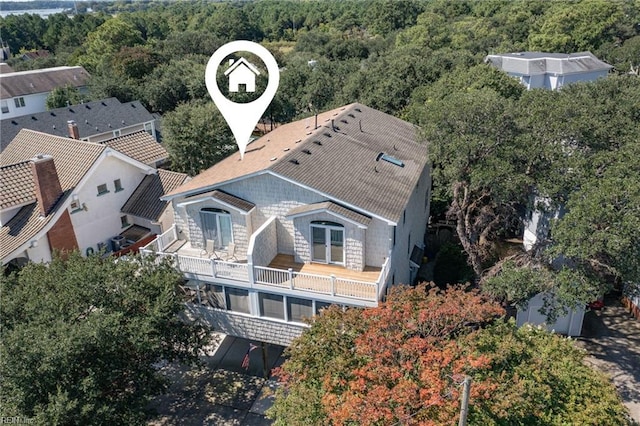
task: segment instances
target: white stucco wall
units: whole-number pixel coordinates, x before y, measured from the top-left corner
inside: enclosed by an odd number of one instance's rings
[[[103,158],[96,172],[88,178],[86,182],[73,193],[78,195],[78,199],[82,205],[86,206],[86,210],[73,211],[69,209],[72,222],[78,243],[80,252],[84,254],[87,248],[92,247],[96,252],[99,241],[110,246],[110,241],[112,237],[122,232],[120,209],[128,199],[145,176],[141,169],[114,156],[108,156]],[[109,192],[98,196],[97,188],[101,184],[106,184]],[[120,179],[123,190],[115,192],[114,180]]]

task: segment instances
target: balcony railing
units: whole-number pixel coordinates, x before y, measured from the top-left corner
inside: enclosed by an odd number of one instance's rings
[[[252,288],[256,285],[273,287],[369,301],[377,301],[383,292],[389,270],[389,259],[387,258],[376,281],[372,282],[342,278],[335,275],[324,275],[299,272],[292,269],[281,269],[262,266],[254,266],[248,263],[229,262],[205,257],[198,257],[176,253],[166,253],[158,248],[167,247],[172,244],[171,237],[176,237],[175,227],[172,227],[140,251],[146,254],[155,254],[160,256],[173,258],[177,269],[184,273],[193,274],[206,280],[207,277],[237,281],[246,284]]]

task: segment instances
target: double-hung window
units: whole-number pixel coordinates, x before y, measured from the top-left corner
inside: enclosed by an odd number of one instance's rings
[[[233,241],[231,219],[230,213],[224,210],[213,208],[202,208],[200,212],[204,242],[206,247],[207,241],[214,241],[215,248],[225,248]]]

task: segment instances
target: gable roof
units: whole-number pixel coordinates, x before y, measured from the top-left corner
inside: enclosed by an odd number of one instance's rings
[[[165,148],[150,135],[145,130],[114,138],[104,142],[104,144],[138,161],[148,165],[155,166],[156,162],[166,160],[169,155]]]
[[[250,212],[255,206],[255,204],[221,190],[214,190],[203,193],[199,193],[195,195],[187,197],[178,204],[183,205],[200,202],[204,199],[209,198],[214,199],[238,210],[245,213]]]
[[[290,210],[287,214],[287,217],[291,218],[303,216],[323,211],[325,211],[342,217],[366,228],[370,222],[371,218],[354,211],[346,208],[330,201],[316,203],[299,206]]]
[[[561,75],[599,71],[608,71],[614,67],[600,60],[589,51],[569,54],[536,52],[524,52],[489,55],[485,58],[485,62],[489,63],[496,67],[501,69],[506,72],[527,75],[552,74]]]
[[[86,86],[89,78],[88,72],[81,66],[64,66],[60,67],[14,72],[7,74],[0,74],[0,91],[3,99],[26,95],[53,91],[52,90],[57,87],[62,87],[69,85],[76,87]]]
[[[376,215],[396,223],[400,219],[408,201],[427,162],[427,144],[418,143],[417,129],[414,125],[361,104],[356,103],[318,114],[318,127],[315,129],[315,116],[281,126],[250,144],[242,160],[238,151],[197,176],[169,194],[168,198],[183,195],[190,195],[220,186],[225,183],[261,173],[270,173],[290,181],[310,188],[344,205]],[[391,155],[404,163],[404,167],[377,160],[380,152]]]
[[[74,120],[78,128],[80,138],[86,138],[96,134],[104,133],[120,128],[151,121],[155,119],[139,101],[122,103],[116,98],[108,98],[103,100],[53,109],[48,111],[0,120],[0,153],[7,146],[19,131],[24,128],[64,137],[69,137],[68,121]]]
[[[23,129],[0,156],[0,170],[2,170],[2,179],[11,183],[0,187],[3,208],[15,206],[29,202],[0,229],[0,258],[4,258],[31,239],[48,225],[54,217],[57,209],[41,218],[36,198],[30,161],[22,160],[36,157],[39,153],[53,156],[63,195],[57,203],[58,207],[67,198],[97,160],[106,148],[104,145],[89,143],[67,138],[63,138]]]
[[[147,175],[138,186],[120,210],[124,213],[129,214],[154,221],[158,220],[166,207],[167,203],[159,198],[165,194],[181,185],[188,179],[188,175],[159,169],[157,174]]]
[[[20,163],[35,157],[40,154],[47,154],[53,156],[61,186],[63,191],[74,187],[90,168],[104,150],[106,145],[59,137],[25,129],[21,131],[0,155],[0,166],[7,166],[11,164]]]

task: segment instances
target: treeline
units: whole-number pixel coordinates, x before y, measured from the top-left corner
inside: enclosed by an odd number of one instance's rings
[[[0,35],[13,51],[47,48],[55,54],[50,58],[26,63],[12,63],[17,68],[83,64],[93,76],[94,97],[116,96],[123,100],[140,99],[153,111],[161,113],[172,111],[180,103],[205,97],[202,69],[208,58],[217,47],[230,40],[247,39],[261,42],[275,52],[279,63],[285,70],[279,96],[271,112],[275,121],[285,121],[314,109],[320,110],[357,100],[390,113],[400,114],[409,104],[413,93],[436,81],[444,74],[479,63],[489,53],[535,50],[567,53],[588,50],[615,66],[617,71],[625,72],[637,65],[640,48],[640,13],[637,2],[596,0],[568,2],[526,1],[451,1],[372,0],[346,2],[330,0],[326,1],[200,2],[96,2],[89,5],[99,12],[69,17],[60,13],[46,19],[33,15],[14,15],[0,20]]]
[[[74,9],[74,2],[71,0],[46,0],[44,1],[28,1],[16,2],[0,1],[0,10],[7,11],[32,10],[37,9]]]

